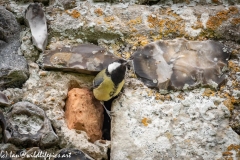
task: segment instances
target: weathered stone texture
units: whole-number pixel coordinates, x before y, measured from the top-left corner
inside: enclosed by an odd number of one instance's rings
[[[103,115],[103,108],[100,102],[94,98],[93,94],[88,89],[84,89],[74,88],[68,92],[68,97],[66,102],[65,111],[65,116],[68,127],[70,129],[82,130],[86,132],[89,137],[91,142],[95,142],[97,140],[101,139],[102,137]]]
[[[9,105],[9,101],[7,97],[4,93],[0,92],[0,106],[5,106]]]
[[[100,71],[107,67],[107,65],[114,61],[118,59],[118,58],[111,53],[109,52],[105,49],[96,45],[90,44],[81,44],[77,46],[63,47],[59,47],[58,49],[54,50],[46,51],[43,58],[43,67],[46,69],[58,70],[65,71],[69,71],[88,74],[95,74],[95,75]]]
[[[30,28],[31,29],[32,39],[33,43],[39,50],[44,51],[46,47],[47,43],[47,36],[48,38],[47,31],[47,27],[45,14],[42,8],[42,6],[38,3],[31,3],[28,7],[25,12],[25,19],[27,24]]]
[[[220,5],[218,6],[198,6],[190,7],[192,6],[181,7],[173,5],[167,8],[155,5],[153,6],[143,6],[123,4],[116,4],[112,5],[101,3],[90,3],[87,1],[81,3],[78,7],[64,11],[56,10],[58,14],[55,16],[47,17],[51,20],[49,28],[53,36],[54,35],[58,35],[61,37],[68,37],[69,39],[78,38],[92,42],[97,42],[100,38],[108,40],[117,39],[119,40],[111,45],[120,43],[122,44],[129,43],[133,46],[145,45],[151,41],[163,38],[175,38],[184,36],[188,38],[197,38],[201,39],[210,38],[237,39],[238,32],[230,32],[226,26],[233,26],[234,30],[238,30],[239,26],[238,18],[240,13],[239,12],[239,6],[231,6],[225,7]],[[61,26],[62,23],[69,25]],[[138,11],[140,6],[141,12]],[[225,32],[228,34],[223,34]]]
[[[222,44],[218,42],[209,40],[207,41],[188,41],[184,39],[176,39],[172,40],[167,40],[157,41],[149,44],[142,48],[137,50],[133,55],[134,70],[136,74],[147,86],[152,88],[167,89],[182,89],[193,88],[197,86],[209,86],[213,88],[217,88],[223,83],[226,78],[227,63],[230,56],[230,52],[228,48]]]
[[[67,97],[67,94],[69,90],[75,87],[88,88],[92,87],[92,81],[94,77],[92,76],[76,73],[68,73],[53,71],[44,71],[38,68],[36,63],[31,63],[29,66],[29,70],[31,75],[30,77],[23,87],[23,90],[28,90],[19,95],[14,95],[15,91],[14,93],[11,89],[6,90],[7,96],[10,97],[10,102],[16,98],[15,96],[21,97],[22,100],[32,102],[30,103],[36,104],[44,110],[48,118],[50,119],[53,126],[54,127],[59,138],[59,144],[58,144],[60,148],[76,148],[81,150],[95,159],[101,159],[107,157],[107,151],[110,145],[110,141],[105,141],[104,144],[97,141],[95,143],[89,142],[89,138],[85,132],[78,130],[72,129],[70,130],[67,126],[65,118],[65,114],[64,109]],[[46,74],[42,74],[43,71]]]
[[[37,146],[44,147],[44,148],[53,146],[57,144],[58,142],[58,137],[53,130],[52,127],[51,123],[45,114],[45,112],[40,108],[35,105],[28,102],[19,102],[13,105],[11,110],[7,115],[6,119],[7,127],[5,131],[6,141],[22,147],[28,147]]]
[[[46,50],[56,50],[59,44],[63,46],[71,46],[86,43],[93,43],[105,48],[119,57],[128,59],[140,46],[144,46],[154,41],[179,37],[184,37],[189,40],[201,40],[214,39],[230,46],[232,55],[228,63],[229,72],[226,84],[221,86],[219,91],[207,91],[207,89],[194,89],[190,92],[186,91],[170,92],[168,93],[147,88],[139,80],[137,85],[128,83],[131,77],[136,77],[131,69],[127,75],[127,82],[118,102],[114,103],[112,109],[115,113],[112,125],[112,159],[134,159],[134,157],[154,159],[170,159],[178,155],[175,159],[204,158],[208,159],[235,158],[239,151],[239,139],[228,124],[229,113],[226,107],[231,111],[233,119],[232,125],[237,132],[239,124],[238,117],[239,111],[235,110],[239,103],[239,84],[240,80],[239,71],[239,24],[240,8],[236,1],[184,1],[160,1],[161,5],[136,5],[132,3],[157,3],[156,1],[134,0],[129,3],[94,3],[90,1],[69,0],[69,1],[56,0],[44,1],[43,9],[47,19],[49,44]],[[28,101],[41,107],[51,121],[59,138],[58,148],[75,148],[86,153],[95,159],[107,159],[107,153],[110,146],[110,141],[97,141],[93,143],[89,142],[87,133],[77,130],[68,128],[64,116],[64,107],[68,91],[75,87],[92,87],[92,76],[68,72],[44,71],[36,63],[29,63],[30,76],[22,88],[8,88],[2,92],[9,98],[10,103],[15,103],[19,101]],[[32,44],[30,30],[23,27],[21,33],[21,47],[18,51],[19,55],[23,55],[30,61],[36,61],[39,53]],[[24,12],[29,4],[25,1],[3,0],[0,3],[11,12],[22,25]],[[12,65],[0,56],[0,62],[6,62],[6,66],[15,65],[26,69],[26,63],[19,59],[20,65],[14,61]],[[209,96],[203,95],[202,90],[208,92]],[[8,151],[17,150],[12,147],[8,147]],[[2,38],[1,44],[7,44]],[[20,46],[17,42],[12,46]],[[1,149],[9,144],[3,144]],[[22,56],[15,56],[15,60]],[[16,47],[12,50],[17,52]],[[38,62],[42,62],[41,57]]]
[[[27,80],[28,76],[28,72],[27,63],[24,57],[22,56],[17,55],[17,51],[19,46],[20,46],[19,36],[20,32],[20,27],[15,18],[13,14],[5,9],[4,7],[0,6],[0,90],[7,89],[5,88],[12,87],[21,87],[23,83]]]
[[[171,101],[158,101],[154,94],[149,94],[145,87],[139,88],[134,87],[134,85],[139,86],[139,82],[134,79],[129,79],[127,82],[126,87],[121,95],[113,105],[112,109],[115,113],[112,123],[111,159],[115,160],[124,159],[138,159],[142,160],[147,159],[189,159],[193,158],[204,159],[220,159],[223,157],[222,152],[227,149],[230,145],[239,145],[240,141],[239,137],[229,126],[229,121],[230,113],[226,106],[223,104],[224,98],[214,97],[205,97],[200,93],[204,90],[196,90],[193,92],[183,92],[184,96],[181,97],[182,92],[176,92],[171,95]],[[233,153],[233,157],[237,157],[238,152]]]

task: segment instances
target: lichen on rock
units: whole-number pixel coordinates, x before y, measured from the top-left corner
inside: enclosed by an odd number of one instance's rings
[[[0,56],[0,65],[11,66],[19,68],[27,75],[24,81],[17,85],[10,85],[2,89],[11,104],[23,101],[27,101],[43,109],[49,119],[59,138],[58,144],[48,149],[55,153],[60,150],[78,154],[80,150],[95,159],[106,159],[111,146],[111,159],[136,159],[211,159],[238,158],[239,152],[239,137],[235,132],[239,133],[239,84],[240,80],[239,59],[239,25],[239,7],[236,0],[229,1],[169,0],[158,2],[154,0],[134,0],[104,1],[104,3],[96,3],[92,1],[66,0],[36,0],[45,4],[42,8],[46,17],[48,30],[48,41],[47,52],[57,51],[60,46],[76,46],[83,43],[94,44],[103,47],[114,55],[127,59],[138,49],[152,42],[160,40],[164,43],[179,37],[185,37],[188,42],[204,42],[209,39],[222,43],[230,48],[231,54],[228,64],[228,71],[223,73],[219,78],[226,76],[225,83],[216,90],[212,89],[220,85],[210,81],[212,88],[205,88],[194,86],[192,90],[175,91],[157,90],[148,88],[142,82],[137,80],[134,72],[130,69],[126,76],[126,84],[119,98],[111,105],[115,115],[112,120],[112,141],[98,140],[93,143],[89,141],[87,133],[77,129],[69,129],[64,118],[64,109],[68,92],[73,88],[91,88],[93,76],[84,74],[70,72],[64,72],[68,63],[67,59],[75,53],[69,51],[48,57],[54,64],[49,64],[57,70],[42,67],[42,53],[36,64],[35,62],[40,52],[32,45],[29,27],[25,27],[23,22],[24,12],[30,3],[26,1],[3,0],[0,4],[6,8],[7,13],[18,20],[10,22],[17,28],[15,35],[21,33],[21,37],[12,35],[12,29],[4,29],[13,25],[5,25],[5,19],[0,19],[0,32],[3,33],[4,39],[0,35],[1,42],[6,48],[0,51],[7,53],[14,52],[15,59],[9,61]],[[1,145],[1,150],[16,152],[20,150],[12,144],[8,143]],[[29,153],[41,150],[34,148],[20,148]],[[8,105],[2,108],[5,116],[10,108]],[[81,58],[77,55],[74,60],[79,62]],[[6,45],[6,39],[13,43]],[[22,43],[20,49],[16,50],[20,47],[19,38]],[[21,24],[21,28],[17,27],[17,23]],[[157,82],[156,78],[151,82]],[[213,73],[218,73],[215,69]],[[163,86],[168,84],[163,82]],[[73,148],[78,150],[73,152]]]
[[[240,143],[239,137],[229,126],[229,121],[230,113],[226,106],[223,104],[224,98],[214,97],[202,97],[203,90],[199,89],[190,92],[184,91],[185,99],[183,100],[179,98],[180,91],[171,94],[171,101],[169,100],[162,101],[154,99],[154,96],[149,96],[145,86],[139,87],[140,82],[135,79],[128,79],[124,90],[118,99],[114,101],[112,109],[115,113],[115,116],[112,122],[112,133],[111,156],[112,159],[128,159],[129,156],[132,159],[167,159],[171,158],[184,159],[198,158],[203,159],[217,159],[222,157],[222,151],[227,149],[230,144],[237,145]]]

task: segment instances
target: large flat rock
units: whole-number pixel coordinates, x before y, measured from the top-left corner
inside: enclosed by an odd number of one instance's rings
[[[82,73],[89,74],[96,74],[106,67],[112,62],[118,59],[118,58],[111,53],[107,51],[107,50],[96,45],[90,44],[79,44],[81,45],[65,47],[60,47],[55,50],[50,50],[45,52],[43,59],[43,66],[45,69],[54,70],[66,71]]]
[[[181,96],[181,92],[175,92],[171,97],[171,101],[167,100],[163,101],[157,100],[157,97],[150,93],[149,90],[144,87],[133,87],[137,84],[139,86],[139,82],[133,79],[132,79],[127,82],[126,87],[120,97],[115,102],[112,108],[115,114],[112,121],[111,158],[113,160],[127,160],[136,159],[140,160],[153,159],[221,159],[230,146],[238,146],[240,143],[239,135],[233,131],[229,125],[229,121],[230,113],[227,107],[223,103],[224,98],[214,97],[216,96],[208,97],[201,96],[204,90],[196,90],[193,92],[186,92]],[[232,157],[237,157],[237,150],[231,152]]]
[[[190,41],[183,39],[175,39],[173,40],[164,40],[153,42],[137,50],[133,55],[134,69],[136,74],[147,86],[152,88],[167,89],[184,89],[197,87],[202,86],[209,86],[213,88],[219,87],[224,81],[226,79],[227,63],[230,56],[230,52],[229,49],[219,42],[211,40],[203,41]]]

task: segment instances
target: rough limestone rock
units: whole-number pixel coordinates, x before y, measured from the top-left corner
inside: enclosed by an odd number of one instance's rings
[[[66,102],[65,111],[65,116],[68,127],[70,129],[82,130],[86,132],[89,137],[91,142],[94,142],[102,138],[102,129],[104,117],[103,116],[103,108],[100,102],[94,98],[93,93],[87,89],[83,89],[75,88],[68,92],[68,97]]]
[[[77,46],[62,47],[52,51],[46,51],[43,58],[43,67],[46,69],[52,69],[65,71],[69,71],[83,73],[92,74],[96,74],[100,71],[105,68],[112,62],[118,59],[118,58],[111,53],[100,47],[96,45],[90,44],[81,44]]]
[[[126,42],[134,48],[137,46],[143,46],[152,41],[164,38],[173,39],[171,38],[182,37],[196,38],[203,39],[213,37],[232,40],[237,39],[239,32],[233,32],[238,31],[240,23],[239,22],[239,16],[240,14],[238,5],[232,6],[215,5],[204,6],[193,4],[184,6],[184,2],[182,5],[170,5],[166,6],[156,5],[151,6],[145,5],[131,5],[127,3],[109,4],[111,3],[93,3],[89,1],[82,1],[74,8],[67,10],[58,10],[52,7],[48,7],[46,11],[55,10],[56,14],[52,16],[46,16],[50,20],[49,29],[55,37],[50,36],[51,39],[63,41],[67,38],[66,43],[73,39],[81,39],[81,40],[95,43],[102,39],[109,42],[110,47],[116,52],[120,50],[122,45],[127,45]],[[233,29],[228,30],[228,26],[232,26]],[[57,34],[60,38],[55,38]],[[62,25],[63,23],[68,25]]]
[[[173,40],[157,41],[149,44],[142,48],[137,50],[133,55],[134,70],[136,74],[147,86],[152,88],[167,89],[169,88],[174,89],[183,89],[192,88],[198,86],[210,86],[213,88],[219,87],[218,86],[223,83],[226,77],[227,63],[230,56],[229,49],[220,43],[215,41],[210,40],[206,41],[188,41],[184,39],[175,39]]]
[[[73,160],[93,160],[92,158],[80,150],[76,149],[72,149],[67,148],[63,149],[58,153],[58,157],[53,160],[66,160],[64,159]]]
[[[38,146],[46,148],[57,144],[59,139],[58,137],[53,130],[51,123],[47,117],[46,116],[44,111],[40,108],[35,105],[28,102],[19,102],[13,105],[11,110],[7,115],[6,119],[7,127],[5,131],[6,139],[7,142],[12,143],[16,145],[25,147]]]
[[[126,159],[137,159],[141,160],[150,159],[189,159],[193,158],[198,159],[219,159],[223,158],[223,153],[231,144],[236,146],[240,144],[239,136],[229,126],[229,121],[230,113],[227,107],[223,104],[224,98],[216,97],[215,96],[209,97],[201,96],[205,89],[188,92],[184,92],[181,97],[181,92],[176,92],[171,95],[171,101],[160,101],[153,95],[149,95],[146,87],[138,88],[134,87],[136,84],[138,87],[140,82],[134,79],[128,81],[124,90],[120,97],[114,102],[112,109],[115,113],[115,115],[112,121],[111,158],[113,160]],[[231,153],[233,157],[237,157],[238,152]]]
[[[47,43],[47,27],[45,15],[43,10],[42,9],[41,5],[38,3],[34,3],[30,4],[25,12],[25,16],[27,25],[30,27],[32,36],[33,43],[39,50],[44,51],[46,47]]]
[[[6,10],[4,7],[0,6],[0,90],[6,89],[8,87],[21,87],[23,83],[27,80],[28,76],[28,72],[27,65],[25,58],[16,54],[17,50],[20,45],[19,36],[20,31],[20,27],[12,13]]]

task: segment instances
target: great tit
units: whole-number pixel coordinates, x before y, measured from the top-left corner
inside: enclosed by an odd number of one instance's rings
[[[107,101],[114,97],[118,95],[121,90],[123,86],[125,81],[124,80],[126,69],[126,65],[128,62],[124,60],[120,59],[118,60],[117,60],[108,65],[107,67],[97,74],[93,81],[93,93],[96,99],[100,100],[102,104],[110,118],[111,118],[111,114],[109,110],[107,110],[103,103],[103,101]]]

